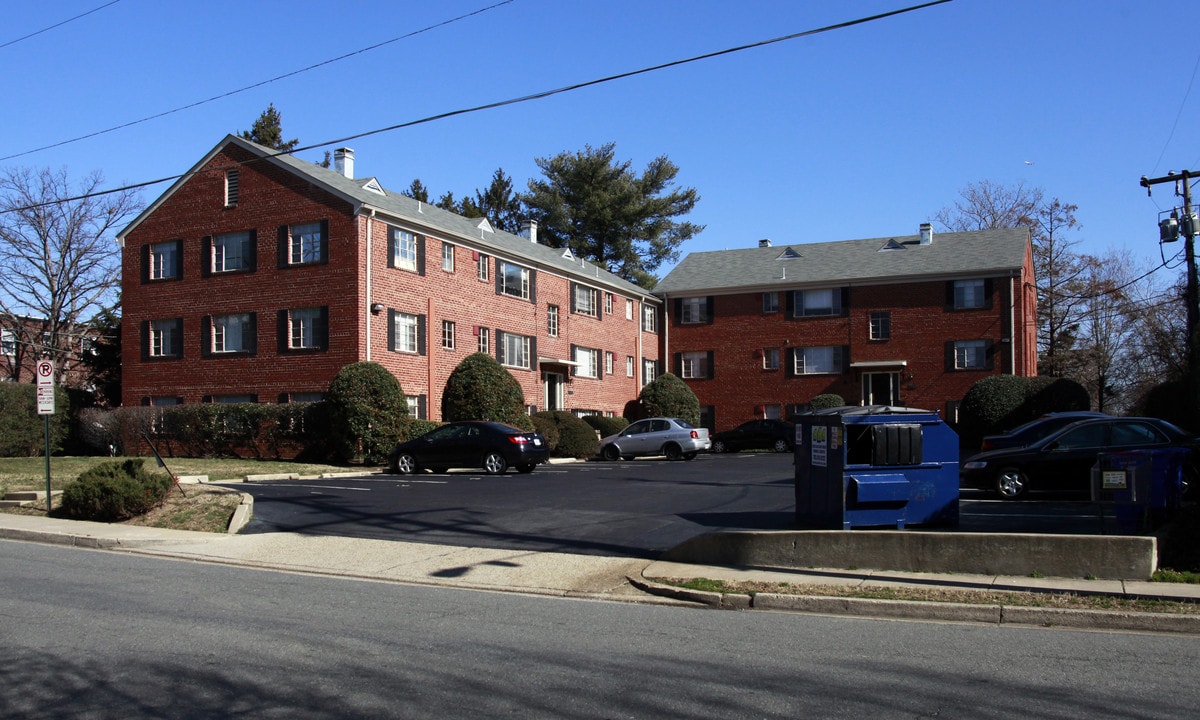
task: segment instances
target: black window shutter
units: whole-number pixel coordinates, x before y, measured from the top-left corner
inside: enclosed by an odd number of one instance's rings
[[[389,307],[387,316],[388,320],[387,331],[387,348],[392,351],[397,351],[397,340],[395,330],[397,312]]]
[[[683,378],[682,355],[680,351],[673,354],[673,361],[674,371],[677,376]]]
[[[796,348],[792,347],[787,347],[785,355],[785,377],[796,377],[796,365],[795,360]]]
[[[142,396],[140,403],[143,406],[151,406],[151,398],[148,396]]]
[[[496,294],[503,294],[503,278],[502,265],[501,261],[497,258],[494,263],[494,269]]]
[[[417,354],[423,356],[427,354],[427,317],[423,314],[417,315]]]
[[[170,350],[170,354],[175,357],[179,358],[183,358],[183,318],[176,318],[174,321],[174,331],[172,335],[172,346]]]
[[[183,256],[182,252],[183,248],[183,241],[178,239],[175,243],[175,251],[174,255],[175,263],[173,278],[178,280],[183,278]]]
[[[707,366],[707,375],[706,377],[710,379],[715,377],[714,352],[710,350],[707,354],[706,362]]]
[[[537,367],[537,337],[530,337],[530,346],[529,369],[533,369]]]
[[[281,225],[278,229],[278,268],[285,268],[289,266],[290,260],[289,226],[285,225]]]
[[[956,369],[955,356],[955,341],[946,341],[944,344],[944,356],[945,370],[948,372],[952,372]]]
[[[212,272],[214,263],[213,248],[213,240],[212,236],[206,236],[201,239],[201,256],[200,260],[201,276],[206,277],[210,276]]]
[[[243,324],[243,347],[245,351],[252,355],[256,354],[257,350],[257,312],[250,312],[247,324]]]
[[[847,373],[850,369],[850,345],[845,345],[841,347],[841,366],[839,370],[842,373]]]
[[[291,402],[290,394],[286,392],[280,392],[277,397],[277,404],[287,404]]]
[[[427,403],[428,405],[428,398],[426,394],[422,394],[418,396],[418,419],[426,420],[428,416]]]
[[[150,358],[150,321],[145,320],[140,322],[140,342],[141,358],[144,362]]]
[[[674,301],[673,316],[674,314],[674,323],[677,325],[681,324],[682,320],[682,299],[677,297]]]
[[[574,282],[570,282],[569,286],[570,298],[570,313],[577,313],[578,309],[576,299],[576,291],[578,284]]]
[[[278,350],[281,354],[287,352],[290,346],[289,312],[285,309],[278,311],[277,322],[277,330]]]
[[[705,303],[705,322],[708,324],[713,324],[715,312],[715,298],[712,296],[707,296]]]
[[[320,221],[320,233],[321,237],[320,252],[320,263],[328,263],[330,255],[330,253],[329,221],[325,219]]]
[[[797,309],[796,298],[797,291],[784,291],[785,301],[785,319],[793,319],[797,316],[796,307]]]
[[[596,354],[597,366],[596,371],[598,379],[603,379],[604,375],[604,370],[606,362],[606,355],[604,351],[600,349],[595,350]]]
[[[840,314],[843,316],[848,316],[850,308],[850,287],[844,287],[840,289]]]
[[[423,277],[426,273],[426,236],[415,235],[416,247],[416,261],[418,274]]]
[[[993,279],[989,278],[984,280],[984,308],[990,310],[993,308],[993,297],[994,283]]]
[[[150,278],[150,244],[143,244],[141,247],[141,279],[142,283],[147,283]]]
[[[318,316],[314,324],[314,338],[316,346],[320,349],[325,350],[329,349],[329,315],[328,306],[322,306]]]
[[[201,335],[200,339],[201,357],[207,357],[211,355],[213,343],[212,340],[213,336],[212,331],[212,316],[206,315],[201,318]]]
[[[387,267],[392,268],[396,268],[396,234],[389,228],[387,235]]]
[[[257,268],[257,229],[250,230],[246,248],[244,254],[246,261],[247,270],[253,273]]]
[[[945,285],[945,306],[947,310],[951,310],[955,309],[955,281],[947,281]]]
[[[996,348],[993,340],[987,340],[985,343],[985,368],[988,370],[993,370],[995,366]]]
[[[529,301],[536,304],[537,275],[537,271],[533,269],[529,269]]]

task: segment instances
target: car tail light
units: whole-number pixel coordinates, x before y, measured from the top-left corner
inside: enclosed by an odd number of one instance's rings
[[[690,433],[691,438],[695,439],[699,439],[699,434],[697,430],[693,429]]]
[[[987,439],[984,439],[981,445],[981,452],[985,452],[993,449],[993,442]]]
[[[514,436],[509,436],[509,441],[514,444],[521,445],[527,444],[531,442],[527,436],[521,435],[516,435]]]

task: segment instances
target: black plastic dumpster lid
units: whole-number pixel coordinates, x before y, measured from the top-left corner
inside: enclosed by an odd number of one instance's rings
[[[880,405],[871,405],[867,406],[843,406],[805,412],[800,415],[855,415],[900,414],[934,414],[930,410],[900,406]]]

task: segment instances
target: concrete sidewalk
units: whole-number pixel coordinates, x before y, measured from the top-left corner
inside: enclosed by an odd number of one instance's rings
[[[383,581],[648,603],[699,604],[720,608],[770,610],[877,617],[1130,630],[1200,634],[1200,615],[1035,608],[1003,605],[881,600],[760,592],[752,596],[683,590],[661,581],[665,579],[696,579],[868,587],[950,588],[960,590],[1022,590],[1191,601],[1200,601],[1200,585],[1126,581],[820,569],[734,568],[715,565],[465,547],[281,533],[245,535],[203,533],[0,513],[0,538],[135,553],[186,560]]]

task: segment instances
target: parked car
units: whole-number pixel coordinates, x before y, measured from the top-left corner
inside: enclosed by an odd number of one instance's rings
[[[763,419],[745,422],[735,428],[711,434],[711,451],[715,453],[734,452],[753,449],[767,449],[776,452],[787,452],[792,450],[795,436],[795,424],[782,420]]]
[[[1118,417],[1103,417],[1077,421],[1027,446],[992,450],[969,457],[960,467],[960,483],[962,487],[995,490],[1002,498],[1016,499],[1031,491],[1060,491],[1090,493],[1091,471],[1100,453],[1134,450],[1180,447],[1192,451],[1184,468],[1184,481],[1194,485],[1196,453],[1200,439],[1166,421],[1154,418]]]
[[[654,417],[636,421],[617,434],[603,438],[600,443],[600,456],[608,460],[631,459],[637,456],[665,455],[669,460],[693,460],[699,452],[709,450],[711,442],[707,428],[698,428],[679,418]]]
[[[981,452],[1012,447],[1024,447],[1045,437],[1068,425],[1080,420],[1101,417],[1112,417],[1105,413],[1092,411],[1065,411],[1048,413],[1003,433],[984,437],[981,444]]]
[[[523,473],[532,472],[537,465],[549,461],[549,447],[539,432],[528,432],[502,423],[482,421],[460,421],[442,425],[419,437],[397,445],[390,454],[389,465],[391,472],[401,474],[412,474],[428,469],[434,472],[443,472],[449,468],[481,468],[489,475],[503,474],[509,466]]]

